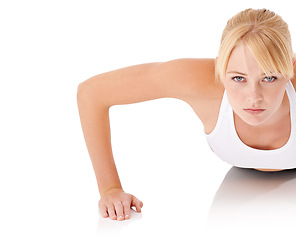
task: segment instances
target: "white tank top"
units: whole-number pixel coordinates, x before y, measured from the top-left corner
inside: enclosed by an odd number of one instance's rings
[[[224,93],[220,108],[218,119],[214,130],[209,134],[205,134],[210,147],[215,154],[224,161],[234,166],[245,168],[281,169],[287,169],[296,168],[296,141],[295,137],[296,111],[296,92],[290,80],[286,85],[286,90],[290,105],[291,131],[288,142],[282,147],[274,150],[260,150],[248,146],[241,141],[237,134],[234,123],[233,110],[228,101],[226,90]]]

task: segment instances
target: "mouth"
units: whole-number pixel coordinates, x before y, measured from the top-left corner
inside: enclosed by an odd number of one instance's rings
[[[265,111],[265,109],[258,109],[254,108],[250,108],[248,109],[244,109],[245,111],[251,114],[259,114]]]

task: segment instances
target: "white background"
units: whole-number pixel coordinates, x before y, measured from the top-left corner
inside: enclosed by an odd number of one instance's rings
[[[91,1],[59,0],[43,1],[39,0],[15,1],[11,0],[0,2],[0,77],[1,81],[0,96],[1,112],[0,137],[0,239],[6,239],[146,239],[161,239],[175,237],[186,239],[217,239],[225,236],[229,239],[279,239],[293,239],[292,229],[295,225],[295,171],[280,173],[260,173],[250,170],[236,169],[218,159],[210,150],[204,137],[202,124],[188,104],[176,99],[162,99],[127,105],[113,106],[110,110],[111,133],[113,152],[124,190],[137,196],[144,204],[141,214],[133,212],[131,220],[120,222],[100,218],[98,211],[99,193],[81,129],[76,100],[77,87],[79,83],[97,74],[123,67],[143,63],[165,61],[180,58],[215,58],[218,51],[221,34],[228,19],[238,12],[248,8],[267,8],[276,12],[289,24],[295,49],[296,30],[295,7],[291,5],[292,1],[227,1],[159,0]]]

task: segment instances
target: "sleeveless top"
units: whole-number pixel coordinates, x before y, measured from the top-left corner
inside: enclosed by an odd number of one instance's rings
[[[228,101],[226,90],[224,93],[219,112],[218,120],[214,129],[210,134],[205,134],[208,143],[213,152],[224,161],[234,166],[245,168],[279,169],[289,169],[296,168],[296,141],[295,137],[296,111],[296,92],[290,80],[286,87],[286,92],[289,99],[290,109],[291,133],[288,142],[283,147],[272,150],[262,150],[253,148],[248,146],[241,141],[236,131],[234,121],[233,110]]]

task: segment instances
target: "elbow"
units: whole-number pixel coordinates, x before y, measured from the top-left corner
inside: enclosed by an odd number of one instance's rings
[[[85,92],[85,86],[84,82],[83,82],[79,83],[79,84],[77,88],[77,100],[78,102],[83,92]]]
[[[93,88],[89,82],[88,81],[87,79],[86,81],[84,81],[80,83],[79,84],[77,88],[77,96],[85,95],[89,95],[91,91]]]
[[[82,92],[80,91],[84,91],[84,89],[90,84],[86,81],[88,80],[84,81],[80,83],[79,84],[77,88],[77,93]]]
[[[89,98],[91,95],[91,89],[92,89],[87,82],[88,81],[86,81],[79,83],[79,84],[77,88],[77,102],[85,101],[85,100],[89,99]]]
[[[104,100],[103,102],[103,98],[104,99],[102,95],[103,95],[98,87],[99,86],[94,86],[94,85],[87,81],[84,81],[79,84],[77,88],[77,100],[78,106],[90,106],[103,107],[101,106],[107,107]]]

